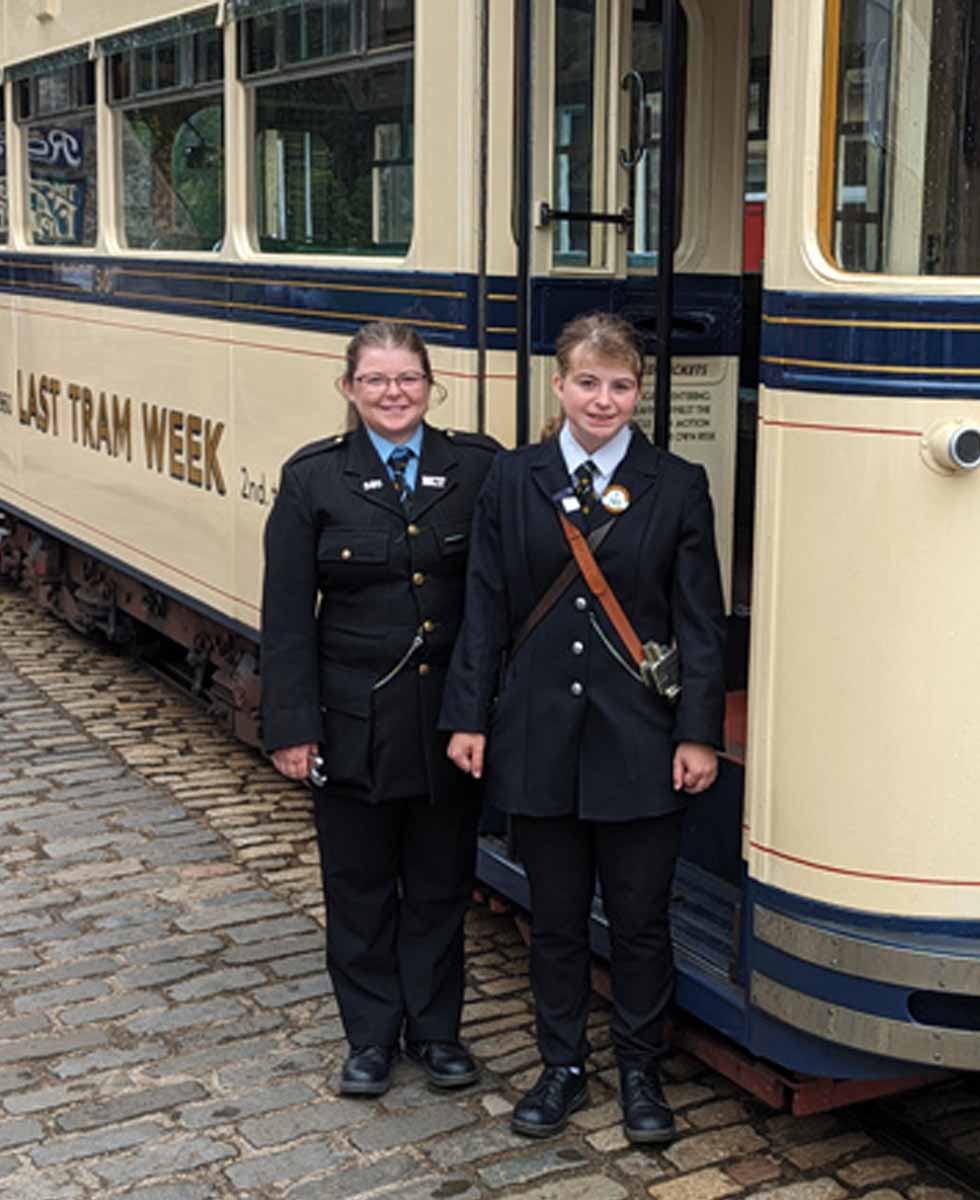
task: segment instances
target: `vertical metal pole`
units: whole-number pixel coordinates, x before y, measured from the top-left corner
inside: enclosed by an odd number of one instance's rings
[[[532,0],[515,0],[515,158],[516,176],[513,230],[517,248],[516,412],[516,441],[519,446],[528,442],[530,416],[531,304],[532,178],[532,143],[533,121],[532,86],[532,47],[533,43]]]
[[[654,434],[655,445],[669,449],[672,337],[674,281],[674,247],[676,226],[678,94],[679,76],[677,59],[679,12],[679,0],[663,0],[662,24],[663,40],[662,102],[659,177],[659,224],[658,235],[656,392]]]
[[[480,12],[479,103],[478,211],[477,342],[477,404],[476,421],[478,431],[484,432],[486,427],[487,319],[488,160],[489,116],[489,55],[490,27],[489,0],[482,0]]]

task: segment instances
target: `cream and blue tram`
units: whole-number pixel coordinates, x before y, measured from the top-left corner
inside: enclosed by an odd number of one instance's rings
[[[344,404],[333,389],[347,337],[365,320],[391,315],[419,326],[450,397],[435,420],[523,442],[553,414],[548,384],[555,333],[572,313],[599,307],[625,312],[649,337],[651,373],[640,419],[661,443],[707,466],[730,616],[730,753],[716,792],[692,807],[675,896],[679,1005],[753,1054],[791,1071],[857,1081],[980,1065],[980,840],[971,806],[980,787],[980,721],[971,691],[980,623],[971,546],[980,516],[980,302],[980,18],[973,0],[231,0],[211,5],[162,0],[2,0],[3,130],[0,190],[0,568],[74,623],[122,641],[149,627],[185,647],[188,677],[246,738],[255,736],[260,535],[282,462],[296,445],[345,424]],[[504,836],[485,836],[479,873],[518,903],[527,893]],[[745,196],[766,198],[764,272],[743,269]],[[600,897],[593,922],[598,950],[605,941]]]

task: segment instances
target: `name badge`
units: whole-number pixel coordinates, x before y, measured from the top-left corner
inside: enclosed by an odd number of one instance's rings
[[[579,511],[581,507],[579,500],[573,495],[569,495],[561,497],[561,503],[562,507],[566,513],[573,513]]]
[[[604,508],[611,513],[618,515],[628,509],[631,499],[628,491],[623,485],[612,485],[602,494],[601,501]]]
[[[383,480],[379,479],[369,479],[362,481],[362,490],[369,491],[379,489],[383,487]]]
[[[423,487],[427,487],[441,489],[446,486],[446,477],[439,475],[423,475],[421,482]]]

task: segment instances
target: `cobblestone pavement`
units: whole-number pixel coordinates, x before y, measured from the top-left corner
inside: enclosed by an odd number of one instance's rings
[[[530,1143],[509,1133],[511,1103],[536,1072],[525,949],[509,918],[477,908],[468,922],[469,983],[463,1033],[484,1067],[482,1085],[455,1096],[427,1091],[418,1067],[401,1062],[391,1092],[378,1101],[338,1099],[333,1084],[346,1048],[323,960],[323,932],[310,806],[305,789],[287,784],[255,753],[232,741],[203,713],[134,663],[85,641],[33,608],[18,592],[0,592],[0,1193],[7,1200],[215,1200],[308,1200],[384,1196],[405,1200],[629,1200],[701,1200],[765,1194],[773,1200],[944,1200],[955,1197],[838,1116],[799,1120],[771,1113],[692,1060],[679,1054],[665,1062],[669,1098],[678,1111],[679,1139],[660,1153],[632,1151],[622,1137],[603,1007],[594,1012],[592,1101],[558,1140]]]

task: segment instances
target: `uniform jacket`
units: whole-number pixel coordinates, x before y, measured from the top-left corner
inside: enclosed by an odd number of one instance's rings
[[[471,513],[498,445],[483,435],[440,431],[425,425],[415,493],[409,505],[400,504],[387,471],[363,429],[310,444],[293,455],[282,470],[280,489],[266,526],[261,655],[263,742],[267,750],[319,741],[329,785],[373,801],[425,794],[442,801],[461,780],[445,756],[446,737],[435,729],[441,693],[461,615]]]
[[[707,480],[702,468],[656,448],[637,429],[612,482],[628,490],[630,506],[615,518],[598,505],[591,521],[615,520],[595,557],[642,641],[678,642],[683,692],[675,708],[631,675],[609,648],[631,663],[625,648],[579,574],[511,659],[506,652],[518,629],[571,556],[559,524],[554,496],[570,487],[557,439],[502,455],[494,462],[476,507],[470,551],[465,620],[455,651],[440,720],[443,728],[488,733],[485,798],[506,811],[536,816],[578,815],[586,819],[623,820],[664,814],[684,805],[683,794],[672,791],[671,766],[676,743],[687,740],[721,746],[724,703],[723,653],[724,615]],[[584,516],[571,517],[585,528]]]

